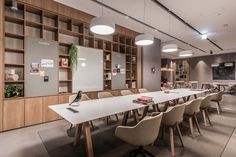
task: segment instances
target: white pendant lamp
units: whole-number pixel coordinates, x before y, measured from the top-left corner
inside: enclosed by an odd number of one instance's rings
[[[154,40],[154,37],[152,35],[146,34],[141,34],[135,37],[135,44],[140,46],[144,46],[148,45],[153,44]]]
[[[179,57],[189,57],[193,55],[192,51],[190,50],[186,50],[188,51],[183,51],[179,52]]]
[[[108,35],[114,33],[115,29],[115,24],[111,21],[108,19],[104,17],[96,17],[92,19],[90,25],[90,29],[93,33],[101,35]]]
[[[174,52],[178,50],[178,48],[177,44],[166,44],[168,45],[164,45],[162,48],[162,52]]]
[[[154,38],[153,36],[149,34],[143,33],[144,34],[137,35],[135,38],[135,44],[139,46],[143,46],[150,45],[154,43]],[[142,1],[144,2],[144,9],[143,11],[144,13],[143,20],[145,24],[145,20],[146,6],[146,0]],[[144,27],[144,33],[145,31],[145,25]]]

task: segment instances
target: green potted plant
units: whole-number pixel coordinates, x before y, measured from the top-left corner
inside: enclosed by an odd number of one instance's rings
[[[5,96],[6,98],[15,97],[21,96],[23,89],[23,87],[16,85],[10,85],[6,87],[5,88],[5,92],[4,90]]]
[[[69,50],[70,60],[70,64],[71,66],[70,67],[72,72],[77,69],[78,61],[78,50],[76,46],[74,45],[72,45]]]

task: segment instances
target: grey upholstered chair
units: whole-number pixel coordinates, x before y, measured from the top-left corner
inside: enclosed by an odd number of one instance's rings
[[[179,125],[183,120],[183,117],[185,108],[185,104],[180,104],[182,105],[177,105],[173,107],[169,107],[166,112],[163,112],[163,116],[162,120],[163,128],[168,127],[169,131],[169,134],[171,146],[171,152],[172,156],[175,156],[174,136],[174,129],[178,128],[177,129],[177,132],[183,148],[184,146],[182,138],[182,135],[180,130]],[[164,129],[163,132],[163,138],[164,136]]]
[[[208,121],[211,127],[212,124],[210,120],[209,114],[208,110],[211,104],[211,101],[213,93],[211,94],[209,94],[202,98],[202,99],[200,107],[201,112],[202,112],[204,123],[205,126],[209,126],[207,124],[207,118],[208,120]]]
[[[222,100],[223,92],[217,92],[219,93],[214,93],[212,96],[211,101],[216,103],[216,105],[217,113],[220,114],[221,110],[220,101]]]
[[[86,94],[82,94],[81,97],[80,101],[84,101],[91,100]],[[76,98],[77,94],[72,94],[74,95],[70,95],[69,98],[69,103],[70,103]],[[93,129],[94,129],[94,126],[92,121],[90,121],[90,123]],[[70,128],[72,128],[73,127],[72,123]]]
[[[121,95],[125,96],[123,95],[130,95],[134,94],[132,91],[128,90],[122,90],[120,91]]]
[[[155,156],[143,148],[146,146],[152,144],[157,139],[161,122],[162,117],[162,113],[158,114],[160,115],[150,116],[146,117],[142,120],[136,125],[132,127],[128,126],[118,126],[116,129],[115,134],[116,136],[129,144],[139,147],[138,148],[130,152],[130,156],[133,157],[138,156],[136,155],[142,154],[142,156],[146,156],[144,155],[146,154],[152,157],[156,157]]]
[[[141,93],[145,93],[150,92],[148,90],[144,88],[142,88],[138,89],[138,92]]]
[[[191,130],[191,135],[194,136],[193,131],[193,124],[192,119],[194,118],[195,123],[197,127],[199,134],[201,134],[199,124],[197,118],[197,116],[196,116],[200,111],[200,107],[202,99],[203,98],[199,98],[195,99],[191,101],[185,103],[185,107],[184,116],[188,118],[189,122],[190,132]]]
[[[114,96],[109,92],[99,92],[97,95],[99,99],[112,97]],[[107,119],[107,126],[109,124],[109,120],[110,116],[108,116]],[[116,114],[115,114],[117,122],[119,121],[118,115]]]

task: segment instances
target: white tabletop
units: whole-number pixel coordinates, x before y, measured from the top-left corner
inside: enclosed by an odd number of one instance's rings
[[[51,109],[58,114],[63,118],[69,122],[74,125],[100,118],[119,113],[136,109],[145,107],[146,105],[139,104],[135,103],[133,103],[133,101],[141,96],[146,96],[153,97],[154,102],[157,103],[161,103],[180,98],[190,96],[195,94],[199,94],[204,92],[206,91],[201,91],[186,89],[175,89],[169,91],[171,92],[167,94],[162,91],[150,92],[146,93],[129,95],[125,96],[121,96],[113,97],[109,98],[97,99],[86,101],[79,102],[79,106],[68,106],[68,103],[49,106],[50,110]],[[67,109],[65,109],[69,107],[70,107],[78,111],[80,112],[75,113]]]

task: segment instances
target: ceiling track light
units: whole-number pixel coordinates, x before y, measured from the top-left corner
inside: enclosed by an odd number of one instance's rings
[[[202,33],[201,38],[202,40],[206,40],[208,38],[207,33],[203,34]]]
[[[96,17],[92,19],[90,25],[90,29],[93,33],[101,35],[108,35],[114,33],[115,29],[115,24],[111,21],[108,19],[104,17]]]
[[[166,44],[168,45],[164,45],[162,48],[162,52],[174,52],[178,50],[178,45],[176,44]]]
[[[193,54],[191,50],[185,50],[187,51],[183,51],[179,52],[179,57],[189,57],[193,55]]]

